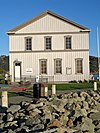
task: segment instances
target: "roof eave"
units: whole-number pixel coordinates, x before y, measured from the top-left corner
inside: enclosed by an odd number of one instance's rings
[[[90,28],[89,30],[88,28],[77,23],[63,17],[59,15],[48,10],[46,10],[46,11],[39,15],[34,18],[30,19],[30,20],[23,23],[16,27],[12,29],[7,32],[8,36],[9,34],[13,34],[17,31],[23,28],[29,24],[30,24],[35,21],[39,19],[47,14],[49,14],[57,18],[69,23],[77,27],[78,27],[84,31],[88,30],[86,31],[90,32]]]
[[[80,30],[80,32],[91,32],[91,30],[90,29],[86,29],[84,30]]]
[[[10,31],[6,32],[8,35],[15,34],[15,32],[11,32]]]

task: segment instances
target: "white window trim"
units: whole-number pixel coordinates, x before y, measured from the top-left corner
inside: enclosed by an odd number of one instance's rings
[[[61,75],[62,73],[62,59],[60,58],[55,58],[54,61],[54,74],[57,75]],[[61,73],[56,73],[56,60],[61,60]]]
[[[83,58],[76,58],[75,61],[75,74],[78,75],[82,75],[83,73]],[[82,60],[82,73],[79,73],[77,72],[76,63],[77,60]]]
[[[52,49],[52,36],[44,36],[44,50],[47,51],[51,51]],[[46,49],[46,38],[51,38],[51,49]]]
[[[47,75],[47,59],[39,59],[39,74],[42,75]],[[46,61],[46,73],[41,73],[41,61]]]
[[[25,42],[25,51],[32,51],[32,37],[28,36],[30,37],[26,37],[24,38]],[[26,39],[31,39],[31,50],[27,50],[26,47],[27,43],[26,45]]]
[[[72,50],[72,36],[71,35],[67,35],[65,36],[64,37],[64,49],[67,50]],[[67,36],[69,38],[70,36],[71,40],[71,48],[67,49],[66,46],[66,40]]]

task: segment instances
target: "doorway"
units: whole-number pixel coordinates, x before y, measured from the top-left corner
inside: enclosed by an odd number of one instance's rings
[[[14,69],[14,81],[16,82],[20,82],[21,80],[21,62],[15,62]]]

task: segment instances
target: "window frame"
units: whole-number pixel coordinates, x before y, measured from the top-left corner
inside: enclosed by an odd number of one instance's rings
[[[32,51],[32,37],[26,37],[24,38],[25,40],[25,51]],[[27,41],[26,43],[27,39],[31,39],[31,44],[27,44]],[[29,49],[28,47],[29,47],[31,48]],[[29,45],[31,46],[26,46]]]
[[[75,74],[83,74],[83,58],[77,58],[75,59]],[[77,61],[81,61],[81,65],[80,68],[79,68],[79,66],[77,66]],[[81,71],[81,72],[78,72],[78,71]],[[77,69],[80,69],[80,70]],[[80,65],[80,64],[79,64]],[[81,68],[81,69],[80,68]]]
[[[45,49],[46,51],[51,51],[52,50],[52,36],[46,36],[44,37],[44,45],[45,45]],[[50,38],[51,44],[48,44],[48,45],[50,45],[50,48],[47,48],[47,42],[46,41],[47,38]],[[49,47],[49,46],[48,47]]]
[[[57,75],[62,74],[62,60],[61,58],[57,58],[55,59],[54,60],[54,74]],[[60,68],[60,70],[61,72],[57,72],[57,68],[58,70],[59,68],[58,69],[56,65],[56,61],[61,61],[61,66],[59,66]]]
[[[70,67],[66,67],[66,75],[71,75],[72,73],[72,68]],[[68,73],[68,69],[70,69],[70,73]]]
[[[70,35],[66,35],[68,36],[64,36],[64,42],[65,50],[71,50],[72,48],[72,36]],[[69,39],[70,37],[70,44],[70,48],[67,48],[67,44],[68,46],[69,44],[65,43],[68,41],[66,41],[67,37]]]
[[[40,75],[47,75],[47,59],[40,59],[39,62],[39,71]],[[41,62],[44,61],[46,61],[46,72],[45,73],[41,72],[44,70],[41,70],[45,68],[41,68],[45,66],[42,66]]]

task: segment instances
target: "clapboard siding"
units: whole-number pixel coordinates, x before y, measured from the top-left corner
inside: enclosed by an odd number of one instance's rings
[[[80,29],[70,24],[65,22],[50,15],[47,15],[42,18],[29,25],[25,27],[20,30],[19,30],[15,33],[35,33],[42,32],[40,33],[49,32],[65,32],[63,31],[68,32],[73,32],[80,31]]]
[[[60,53],[58,52],[49,53],[47,52],[44,53],[38,53],[40,54],[34,53],[12,53],[10,56],[10,62],[13,62],[14,62],[16,58],[17,59],[22,62],[22,75],[29,75],[26,72],[26,68],[32,68],[33,72],[31,75],[35,75],[34,76],[39,74],[39,60],[42,59],[47,59],[47,75],[50,76],[48,75],[54,76],[55,81],[63,81],[78,80],[82,80],[87,79],[88,81],[89,75],[89,57],[88,59],[89,55],[89,52],[66,52],[68,53],[64,52],[65,53],[61,52]],[[56,75],[54,75],[54,59],[55,59],[58,58],[62,59],[62,74]],[[82,58],[83,60],[83,74],[75,74],[75,59],[77,58]],[[72,73],[71,75],[67,75],[66,72],[66,67],[68,67],[72,69]],[[13,68],[13,63],[12,63],[10,68],[11,72],[11,75],[13,75],[14,67]]]
[[[71,35],[72,37],[72,49],[89,49],[88,44],[88,33],[86,34],[87,33],[79,34],[75,33],[77,34],[53,34],[37,35],[23,35],[19,36],[21,35],[10,36],[10,51],[25,51],[25,42],[24,38],[30,36],[28,37],[32,37],[32,48],[33,52],[35,50],[44,50],[44,37],[47,36],[51,36],[52,38],[52,50],[64,50],[65,46],[64,48],[64,36]]]

